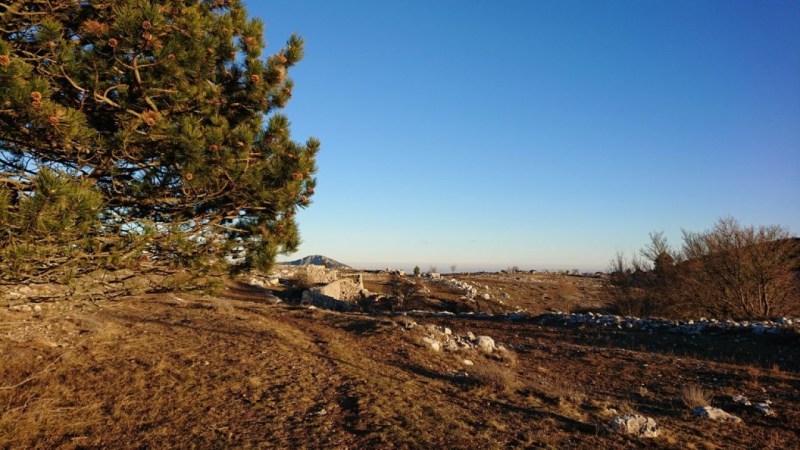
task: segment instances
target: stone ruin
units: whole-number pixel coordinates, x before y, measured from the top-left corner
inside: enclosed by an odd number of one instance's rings
[[[324,285],[316,287],[303,291],[301,303],[327,309],[339,311],[353,311],[358,309],[357,301],[368,295],[363,286],[363,281],[360,274],[354,278],[346,278],[337,280]]]
[[[295,278],[302,278],[307,285],[317,285],[302,292],[301,304],[337,311],[353,311],[358,309],[358,301],[370,294],[364,288],[362,274],[340,276],[339,271],[315,265],[309,265],[296,268],[291,275]],[[289,275],[286,269],[282,269],[284,274]]]

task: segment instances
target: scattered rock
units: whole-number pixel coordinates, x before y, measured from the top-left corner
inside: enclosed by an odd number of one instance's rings
[[[266,294],[265,297],[265,301],[270,304],[275,304],[282,303],[282,300],[278,297],[274,295],[270,294]]]
[[[455,352],[459,350],[459,345],[457,341],[452,339],[447,339],[444,343],[444,349],[447,351],[451,352]]]
[[[754,407],[757,411],[766,416],[770,417],[775,416],[775,412],[771,406],[771,403],[768,399],[767,401],[754,404]]]
[[[427,337],[423,337],[422,341],[426,343],[431,349],[432,350],[437,352],[441,350],[441,343],[438,341],[432,338],[425,336]]]
[[[732,400],[736,403],[743,406],[750,406],[753,404],[743,395],[739,394],[732,396]]]
[[[719,408],[708,406],[697,406],[693,411],[693,415],[703,418],[716,421],[724,422],[741,423],[742,419],[727,412]]]
[[[426,333],[427,332],[431,334],[441,334],[441,333],[438,328],[435,325],[429,324],[425,326]]]
[[[407,329],[414,329],[418,325],[417,323],[413,321],[408,320],[402,322],[404,328]]]
[[[464,359],[463,362],[464,365],[469,366],[473,366],[474,364],[474,362],[472,360],[468,359]]]
[[[613,416],[609,426],[611,430],[618,433],[636,436],[636,437],[651,438],[657,437],[660,433],[660,429],[654,419],[640,415],[628,414]]]
[[[440,284],[444,284],[451,289],[458,292],[463,293],[463,297],[467,300],[472,300],[477,294],[477,288],[466,282],[453,278],[449,278],[441,277],[440,274],[434,274],[437,276],[425,275]]]
[[[738,404],[742,406],[751,407],[756,411],[766,416],[770,417],[775,416],[775,411],[771,406],[772,402],[770,400],[766,400],[763,402],[759,402],[754,404],[748,400],[745,396],[738,394],[733,396],[733,401]]]
[[[264,288],[268,287],[268,283],[260,278],[255,276],[248,278],[248,284],[259,287]]]
[[[491,337],[483,335],[485,336],[477,336],[477,345],[480,350],[486,353],[491,353],[496,350],[495,342]]]
[[[463,350],[478,350],[484,353],[491,353],[495,351],[507,351],[504,346],[497,345],[492,337],[486,336],[476,336],[470,332],[465,335],[455,335],[452,330],[446,327],[429,324],[419,328],[423,328],[425,335],[422,340],[425,344],[435,351],[444,350],[450,352],[455,352]],[[412,329],[406,324],[406,329]],[[416,328],[419,325],[414,324]]]
[[[554,312],[539,316],[538,322],[543,324],[556,322],[568,325],[587,325],[599,327],[610,327],[632,329],[643,331],[666,331],[694,335],[704,332],[749,332],[755,334],[772,334],[791,333],[800,334],[800,320],[785,318],[780,318],[773,321],[769,320],[759,321],[745,321],[719,320],[702,318],[698,320],[675,320],[651,318],[640,318],[636,317],[589,313],[574,313]]]

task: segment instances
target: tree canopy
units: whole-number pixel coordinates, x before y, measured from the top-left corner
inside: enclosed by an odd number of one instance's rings
[[[315,188],[315,157],[320,143],[313,138],[302,144],[291,140],[288,118],[278,112],[291,98],[293,83],[287,71],[303,57],[303,40],[294,34],[280,50],[264,57],[263,21],[249,18],[240,0],[100,0],[0,1],[0,281],[52,281],[66,273],[80,273],[97,268],[152,267],[224,267],[268,269],[278,254],[294,251],[300,242],[294,213],[309,204]]]

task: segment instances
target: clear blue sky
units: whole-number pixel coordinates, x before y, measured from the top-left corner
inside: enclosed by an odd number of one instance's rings
[[[800,1],[468,1],[332,1],[247,1],[249,13],[265,20],[269,53],[277,51],[293,31],[306,39],[306,58],[290,73],[297,85],[287,110],[295,139],[320,138],[318,185],[313,206],[297,215],[304,243],[294,257],[319,253],[361,267],[459,266],[462,270],[495,269],[507,267],[604,269],[616,250],[631,252],[647,242],[649,231],[661,230],[677,245],[681,228],[701,232],[722,216],[732,215],[745,224],[778,224],[800,233]]]

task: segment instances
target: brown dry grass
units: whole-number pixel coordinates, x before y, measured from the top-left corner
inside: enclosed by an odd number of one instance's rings
[[[496,273],[476,274],[462,273],[443,275],[448,278],[453,278],[470,283],[478,289],[479,294],[486,292],[487,286],[491,299],[486,301],[480,298],[473,302],[461,300],[463,293],[455,292],[446,284],[432,281],[425,278],[418,279],[426,301],[419,299],[410,305],[408,309],[466,311],[501,313],[525,309],[535,314],[542,313],[550,309],[573,310],[579,307],[589,306],[595,308],[603,308],[606,299],[601,295],[601,280],[596,278],[588,278],[558,274],[527,273],[500,274]],[[364,276],[365,287],[372,292],[390,294],[389,274],[384,273],[369,273]]]
[[[489,386],[500,391],[505,392],[513,390],[517,385],[517,381],[516,374],[509,369],[491,361],[487,360],[478,363],[474,366],[470,367],[468,371],[469,376],[481,385]]]
[[[694,384],[690,384],[681,389],[681,399],[684,405],[691,409],[700,406],[709,406],[711,403],[711,395],[701,387]]]
[[[612,412],[648,412],[671,436],[649,444],[661,447],[704,448],[709,441],[726,448],[800,448],[796,431],[800,425],[800,362],[795,342],[766,336],[733,342],[731,336],[678,336],[542,326],[532,322],[483,321],[453,318],[412,319],[421,325],[410,330],[391,317],[339,314],[287,305],[267,305],[259,292],[230,291],[220,298],[180,293],[131,298],[116,302],[65,302],[44,306],[43,312],[0,311],[0,448],[449,448],[632,448],[647,444],[597,432]],[[718,385],[722,391],[780,399],[780,414],[775,418],[746,417],[747,433],[686,419],[673,402],[687,379]],[[434,352],[415,343],[426,324],[446,325],[458,333],[488,334],[511,350],[490,355]],[[751,388],[746,367],[765,367],[761,388]],[[465,369],[474,380],[483,380],[477,385],[463,382]],[[463,366],[463,358],[473,359],[475,366]],[[635,388],[647,378],[647,391]],[[780,372],[768,368],[779,363]]]

